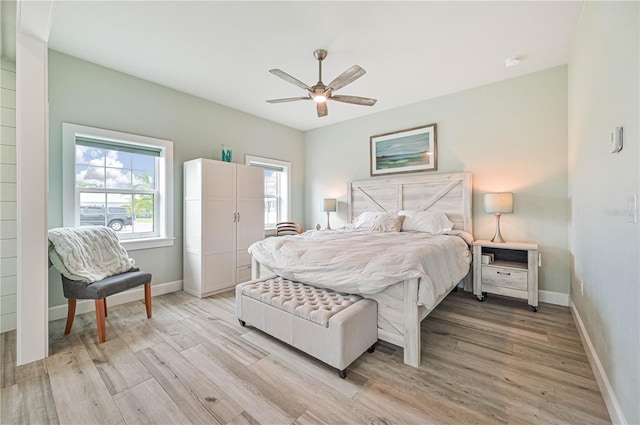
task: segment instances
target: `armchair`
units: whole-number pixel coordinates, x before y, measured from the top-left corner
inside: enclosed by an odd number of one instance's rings
[[[49,230],[49,261],[61,273],[64,296],[68,299],[68,310],[65,335],[70,333],[74,321],[77,299],[95,299],[95,305],[99,343],[105,342],[106,338],[107,297],[144,284],[145,301],[147,317],[152,318],[151,293],[151,281],[152,275],[135,267],[135,263],[120,244],[114,231],[101,225],[75,228],[62,228]]]

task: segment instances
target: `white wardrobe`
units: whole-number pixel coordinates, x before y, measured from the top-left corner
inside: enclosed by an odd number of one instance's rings
[[[199,297],[204,297],[230,288],[251,278],[251,260],[247,250],[252,243],[264,238],[264,184],[263,169],[249,166],[206,159],[195,159],[184,163],[184,234],[183,287],[184,291]]]

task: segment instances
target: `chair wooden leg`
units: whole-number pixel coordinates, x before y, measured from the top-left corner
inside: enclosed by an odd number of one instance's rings
[[[106,296],[104,299],[104,314],[105,318],[108,317],[107,306]]]
[[[105,320],[105,299],[95,299],[95,305],[97,324],[99,343],[103,343],[106,339]]]
[[[65,330],[64,334],[67,335],[69,334],[72,328],[73,323],[75,315],[76,307],[76,299],[72,298],[68,299],[68,312]]]
[[[144,283],[145,302],[147,317],[150,318],[152,317],[151,293],[151,283],[146,283],[145,285]]]

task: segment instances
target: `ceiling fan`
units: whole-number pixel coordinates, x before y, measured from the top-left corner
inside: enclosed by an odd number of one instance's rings
[[[317,104],[317,113],[318,117],[326,116],[328,112],[326,101],[331,100],[359,105],[372,106],[376,103],[376,99],[347,95],[333,95],[334,92],[351,83],[366,73],[364,69],[357,65],[352,66],[327,85],[322,82],[322,61],[326,58],[327,54],[326,50],[319,49],[314,51],[314,57],[318,60],[319,68],[319,80],[314,86],[310,87],[297,79],[279,69],[271,69],[269,72],[281,78],[286,81],[306,90],[308,92],[307,96],[266,100],[270,103],[281,103],[302,100],[314,100]]]

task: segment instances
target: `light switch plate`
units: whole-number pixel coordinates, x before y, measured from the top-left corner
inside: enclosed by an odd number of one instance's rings
[[[615,153],[619,152],[622,148],[622,127],[617,127],[610,133],[609,146],[609,153]]]

